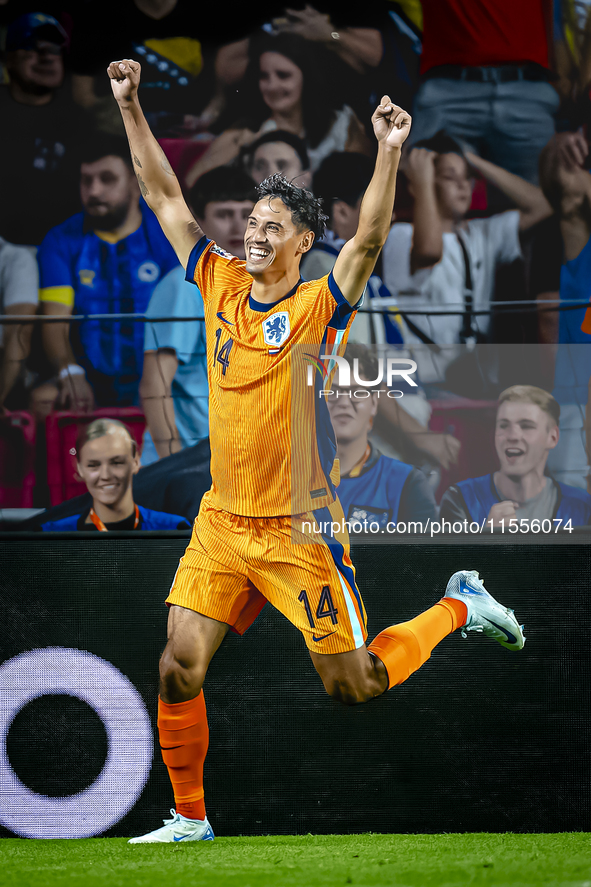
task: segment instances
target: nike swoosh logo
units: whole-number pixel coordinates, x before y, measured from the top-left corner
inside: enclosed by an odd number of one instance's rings
[[[188,837],[189,837],[189,835],[185,835],[180,837],[173,836],[173,841],[176,842],[180,841]]]
[[[337,632],[332,632],[320,637],[316,637],[313,633],[312,637],[313,641],[318,642],[332,635]]]
[[[494,626],[498,628],[498,629],[505,634],[509,643],[516,644],[518,643],[518,639],[510,632],[506,628],[502,627],[489,619],[488,621]]]
[[[215,314],[218,318],[228,325],[234,325],[234,324],[223,317],[223,312],[219,312]]]

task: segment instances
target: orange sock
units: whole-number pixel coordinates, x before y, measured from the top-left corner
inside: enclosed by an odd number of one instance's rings
[[[204,790],[203,785],[203,768],[209,742],[209,732],[203,690],[197,697],[185,702],[174,704],[165,703],[160,697],[158,708],[158,725],[161,750],[173,786],[176,812],[188,818],[205,820]]]
[[[450,598],[443,598],[437,604],[410,621],[389,627],[380,633],[369,646],[368,650],[375,654],[385,665],[389,681],[389,689],[402,683],[428,660],[434,647],[445,637],[457,628],[465,624],[467,616],[467,606],[461,601]]]

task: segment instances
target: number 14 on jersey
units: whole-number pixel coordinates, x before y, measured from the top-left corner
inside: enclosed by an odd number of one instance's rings
[[[222,328],[218,328],[216,332],[216,341],[214,355],[214,367],[217,360],[223,367],[222,372],[224,376],[229,365],[229,357],[233,344],[232,338],[229,338],[225,343],[221,344]]]

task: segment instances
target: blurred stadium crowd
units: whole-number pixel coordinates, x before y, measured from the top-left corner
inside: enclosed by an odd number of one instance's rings
[[[208,388],[202,301],[140,194],[106,68],[113,59],[134,58],[142,62],[141,104],[203,230],[224,250],[244,258],[243,235],[257,183],[277,171],[323,198],[330,221],[328,234],[301,263],[305,280],[328,274],[342,245],[355,233],[362,195],[372,175],[375,148],[370,117],[384,92],[413,115],[412,133],[404,151],[391,230],[352,328],[348,353],[365,380],[376,378],[376,355],[406,355],[417,361],[419,386],[398,399],[356,398],[354,391],[336,391],[329,403],[341,464],[341,495],[346,516],[385,522],[443,517],[500,520],[571,518],[575,525],[591,523],[586,415],[591,365],[591,161],[587,136],[591,122],[591,0],[369,0],[356,6],[333,2],[197,5],[189,0],[0,0],[0,521],[22,519],[43,508],[48,529],[95,529],[92,505],[99,493],[89,470],[104,459],[116,465],[135,514],[118,529],[156,528],[148,513],[168,513],[175,528],[193,519],[209,483]]]

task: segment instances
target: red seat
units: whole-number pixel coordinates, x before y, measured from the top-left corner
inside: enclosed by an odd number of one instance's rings
[[[432,413],[429,425],[431,431],[450,434],[460,441],[461,449],[457,463],[442,471],[441,480],[437,493],[437,502],[449,486],[461,480],[481,476],[497,469],[498,463],[494,443],[495,422],[497,406],[497,401],[470,400],[460,399],[431,401]]]
[[[29,508],[33,506],[33,490],[35,483],[35,453],[36,429],[34,417],[26,412],[13,412],[0,418],[0,508]]]
[[[76,479],[76,455],[75,444],[81,427],[99,418],[107,418],[116,419],[125,423],[136,441],[140,453],[146,421],[140,409],[134,406],[124,408],[103,408],[90,413],[68,412],[56,412],[49,415],[46,420],[47,464],[47,476],[50,493],[51,504],[56,505],[68,499],[86,492],[86,486]]]

